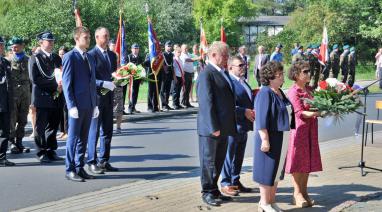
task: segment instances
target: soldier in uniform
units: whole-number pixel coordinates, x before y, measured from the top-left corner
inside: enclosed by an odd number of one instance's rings
[[[348,60],[349,50],[349,46],[347,45],[346,44],[343,48],[344,52],[340,55],[340,65],[341,69],[342,79],[341,81],[344,83],[346,83],[348,76]]]
[[[14,93],[13,96],[14,99],[11,111],[10,128],[11,129],[10,133],[11,153],[16,154],[25,152],[26,153],[30,152],[29,148],[23,147],[22,140],[25,134],[25,127],[27,123],[27,118],[31,101],[31,86],[29,77],[28,66],[29,57],[25,54],[24,49],[24,40],[18,37],[14,37],[10,40],[9,45],[12,51],[12,57],[10,58],[11,66],[13,90]]]
[[[128,114],[139,113],[141,112],[137,110],[136,109],[135,107],[137,102],[139,92],[139,88],[142,80],[140,79],[134,79],[132,84],[129,84],[131,92],[129,98],[129,103]],[[128,55],[127,60],[128,63],[132,63],[136,65],[140,65],[144,62],[142,57],[139,56],[139,45],[135,43],[131,46],[131,51],[132,53]],[[124,90],[124,96],[126,96],[126,90]]]
[[[51,32],[42,32],[37,36],[41,49],[34,55],[32,55],[29,61],[29,68],[32,85],[32,94],[33,104],[36,108],[36,133],[34,137],[38,152],[37,153],[37,159],[42,163],[49,163],[53,161],[63,160],[63,158],[57,156],[56,151],[58,146],[56,137],[63,108],[63,102],[61,78],[60,72],[61,72],[62,61],[59,55],[53,53],[54,43],[55,38]]]
[[[330,54],[330,61],[331,67],[329,75],[330,78],[337,78],[339,73],[340,67],[340,58],[338,49],[338,45],[334,43],[332,52]]]
[[[348,56],[348,77],[347,84],[351,87],[352,87],[355,81],[355,76],[356,60],[355,47],[351,47],[350,50],[350,52]]]
[[[318,82],[320,77],[321,71],[321,66],[319,62],[318,57],[317,46],[315,45],[311,45],[311,51],[307,52],[307,59],[309,63],[310,67],[310,73],[311,77],[310,86],[314,89],[318,86]]]
[[[171,41],[167,41],[165,44],[165,52],[163,53],[164,59],[163,69],[162,76],[162,80],[161,84],[160,93],[162,108],[164,111],[174,110],[174,108],[171,108],[168,103],[169,103],[169,99],[171,87],[171,85],[173,78],[173,70],[174,72],[173,63],[173,59],[174,55],[172,52],[172,45],[173,45]]]
[[[0,102],[0,166],[14,166],[14,163],[7,160],[6,155],[8,144],[10,129],[10,115],[13,98],[12,90],[13,88],[12,84],[11,69],[11,65],[8,60],[3,57],[4,51],[5,43],[2,37],[0,37],[0,97],[1,95]]]
[[[159,106],[157,94],[157,86],[155,81],[155,77],[152,71],[151,65],[150,56],[151,55],[147,54],[145,60],[143,64],[146,69],[147,76],[150,80],[148,83],[148,111],[153,113],[158,112],[159,112]],[[158,88],[159,90],[162,80],[162,76],[160,72],[157,76],[157,80]]]

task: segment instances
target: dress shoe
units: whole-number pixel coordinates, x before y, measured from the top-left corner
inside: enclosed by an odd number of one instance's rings
[[[190,104],[188,104],[184,107],[189,108],[193,108],[195,107]]]
[[[48,151],[47,155],[50,160],[53,161],[61,161],[65,159],[63,158],[58,156],[56,152],[52,150],[53,151]]]
[[[135,109],[132,111],[135,113],[140,113],[142,112]]]
[[[104,171],[95,164],[90,164],[88,168],[89,171],[94,174],[104,174]]]
[[[0,162],[0,166],[2,167],[11,166],[15,166],[15,163],[12,162],[7,160],[8,159],[1,159]]]
[[[102,169],[103,169],[103,171],[115,172],[119,171],[119,169],[112,166],[111,165],[111,164],[107,162],[102,162],[104,163],[99,163],[98,166],[99,167]]]
[[[131,115],[132,113],[131,112],[127,112],[123,111],[123,115]]]
[[[10,147],[11,154],[18,154],[22,153],[22,152],[13,142]]]
[[[36,155],[37,160],[41,163],[50,163],[52,162],[48,156],[47,154],[44,154],[40,155]]]
[[[95,176],[91,175],[89,175],[82,167],[78,172],[77,174],[79,174],[77,175],[85,179],[95,179]]]
[[[85,180],[77,174],[74,172],[71,172],[67,173],[65,177],[66,177],[66,179],[77,182],[85,182]]]
[[[149,112],[154,113],[157,112],[153,109],[149,108],[148,111]]]
[[[306,201],[302,194],[298,194],[294,196],[293,195],[293,200],[292,202],[295,206],[296,204],[296,207],[300,208],[304,208],[309,207],[309,204],[307,200]]]
[[[240,191],[238,192],[246,193],[250,193],[254,190],[252,188],[248,188],[242,185],[241,182],[239,182],[237,188],[239,189],[236,189]]]
[[[170,110],[166,107],[168,106],[163,106],[162,109],[162,111],[167,112]]]
[[[175,108],[173,109],[177,110],[184,109],[184,107],[180,105],[178,105],[173,107]]]
[[[174,108],[173,108],[168,105],[166,105],[167,109],[170,110],[174,110]]]
[[[233,200],[232,197],[222,195],[220,192],[216,197],[216,200],[221,201],[232,201]]]
[[[220,206],[221,203],[215,199],[214,195],[210,194],[203,194],[202,198],[203,202],[207,204],[208,205],[213,206],[217,207],[215,206]]]
[[[234,186],[225,186],[221,187],[221,192],[229,196],[237,196],[239,194],[238,190],[236,190],[232,187]]]

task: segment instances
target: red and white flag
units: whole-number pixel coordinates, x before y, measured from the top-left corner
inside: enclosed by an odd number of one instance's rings
[[[323,65],[324,65],[328,62],[329,58],[328,41],[328,37],[327,30],[326,26],[324,26],[323,31],[323,35],[322,42],[320,48],[320,53],[318,57],[319,62]]]
[[[227,40],[225,30],[223,24],[221,24],[221,42],[227,43],[226,42]]]

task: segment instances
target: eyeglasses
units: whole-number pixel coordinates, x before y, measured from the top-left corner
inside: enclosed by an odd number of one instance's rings
[[[242,68],[245,67],[246,64],[242,64],[244,63],[237,65],[231,65],[233,66]]]
[[[308,69],[304,70],[302,70],[302,73],[306,74],[310,74],[310,70]]]

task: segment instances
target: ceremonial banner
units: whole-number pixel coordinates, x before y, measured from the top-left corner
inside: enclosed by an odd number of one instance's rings
[[[320,53],[318,57],[319,62],[323,65],[325,65],[329,59],[328,42],[328,38],[326,26],[325,25],[323,31],[323,35],[322,42],[320,48]]]
[[[221,24],[221,42],[222,42],[226,43],[226,39],[227,40],[224,28],[223,24]]]
[[[116,52],[118,56],[118,60],[117,63],[121,65],[119,66],[122,66],[126,64],[125,51],[125,32],[124,23],[122,20],[122,13],[120,14],[119,25],[119,29],[116,42],[115,51]]]
[[[203,59],[204,57],[204,56],[207,52],[207,44],[208,46],[206,37],[203,27],[202,22],[200,22],[200,48],[199,52],[200,50],[200,55],[201,55]]]
[[[161,51],[160,44],[156,36],[156,34],[152,26],[151,20],[148,17],[148,34],[149,52],[150,58],[152,71],[156,76],[158,74],[162,66],[164,61],[164,57]]]
[[[78,27],[82,26],[82,21],[80,16],[80,12],[78,8],[77,7],[77,0],[73,0],[74,15],[75,17],[76,27]]]

